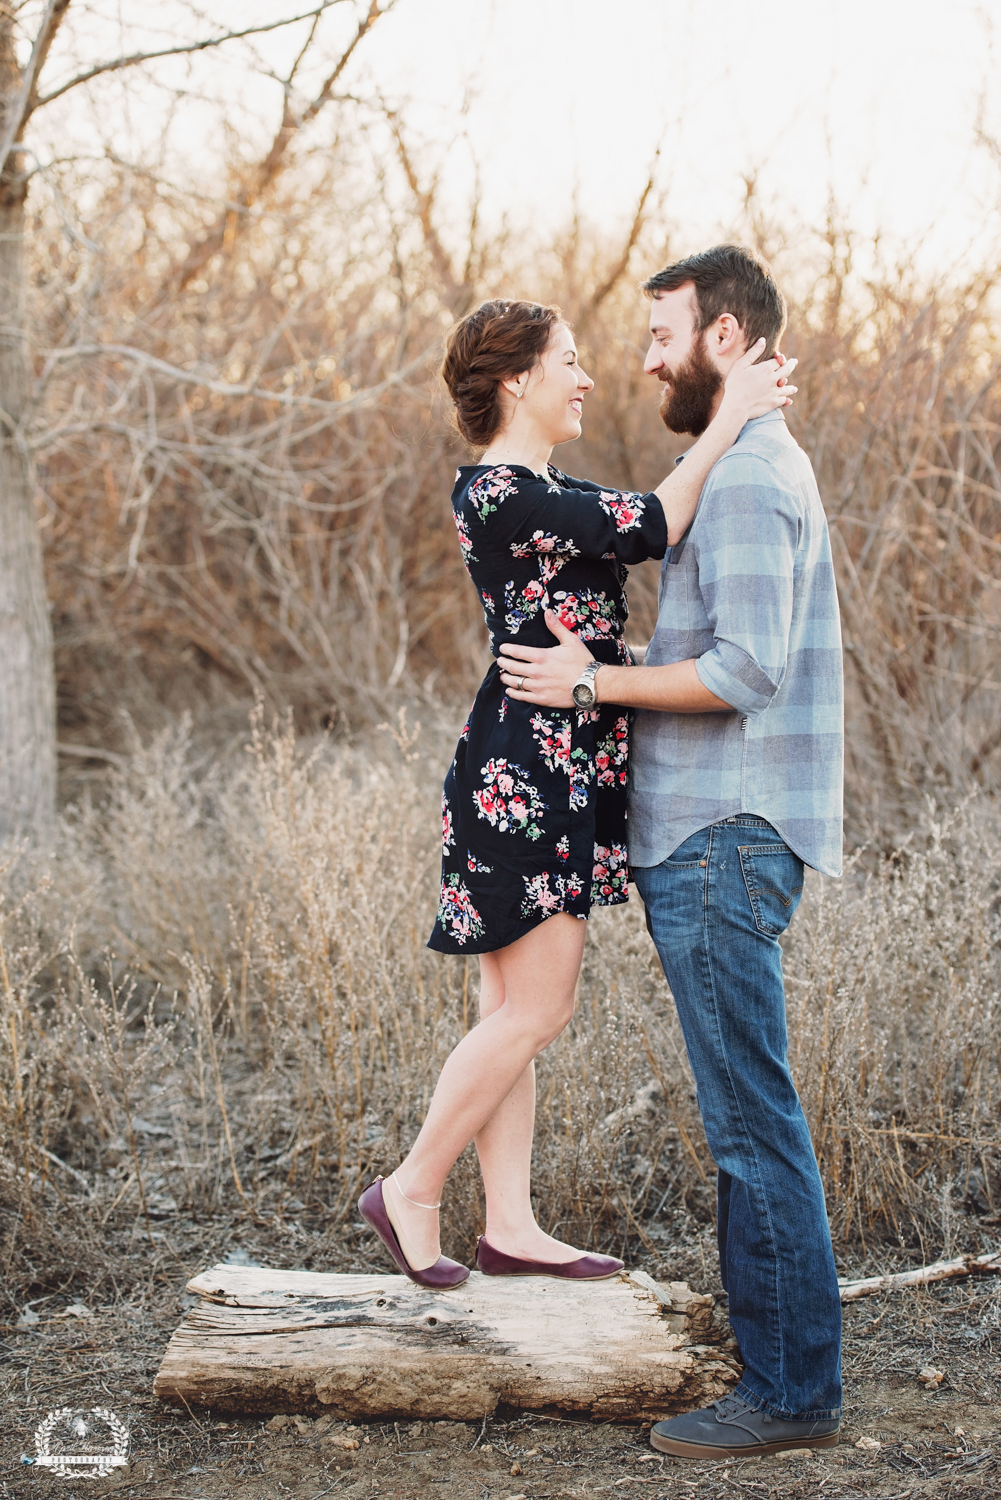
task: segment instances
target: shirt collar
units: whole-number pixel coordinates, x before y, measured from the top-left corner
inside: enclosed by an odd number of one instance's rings
[[[752,430],[761,425],[779,422],[785,423],[784,412],[780,407],[748,421],[741,430],[737,440],[739,441]]]

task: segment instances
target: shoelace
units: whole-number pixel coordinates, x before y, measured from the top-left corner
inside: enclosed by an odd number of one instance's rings
[[[725,1423],[739,1416],[746,1415],[761,1415],[764,1422],[768,1424],[772,1419],[767,1413],[759,1412],[743,1399],[732,1395],[727,1395],[713,1403],[713,1408],[718,1414],[716,1419]]]

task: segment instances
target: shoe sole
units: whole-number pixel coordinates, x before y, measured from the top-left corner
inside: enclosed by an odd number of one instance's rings
[[[810,1439],[778,1441],[771,1443],[735,1446],[724,1446],[698,1443],[666,1438],[651,1431],[650,1438],[651,1446],[661,1452],[674,1456],[696,1459],[709,1458],[738,1458],[764,1456],[788,1450],[825,1448],[837,1446],[839,1442],[839,1431]]]
[[[563,1276],[555,1272],[536,1271],[524,1272],[491,1272],[481,1271],[480,1274],[494,1278],[501,1279],[506,1277],[510,1279],[534,1277],[543,1277],[547,1279],[556,1279],[567,1282],[591,1282],[608,1279],[618,1276],[623,1268],[621,1268],[601,1276],[583,1277],[573,1277]]]

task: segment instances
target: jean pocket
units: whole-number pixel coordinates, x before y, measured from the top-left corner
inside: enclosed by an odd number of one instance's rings
[[[802,896],[804,877],[804,862],[783,843],[739,847],[742,872],[755,923],[759,931],[770,936],[778,936],[786,930]]]
[[[706,828],[692,835],[681,843],[663,863],[673,868],[680,867],[705,867],[708,856],[709,840],[709,833]]]

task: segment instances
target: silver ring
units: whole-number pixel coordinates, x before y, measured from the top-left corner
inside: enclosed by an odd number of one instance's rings
[[[524,690],[525,676],[520,676],[518,684],[518,690],[519,692]]]

